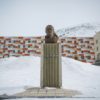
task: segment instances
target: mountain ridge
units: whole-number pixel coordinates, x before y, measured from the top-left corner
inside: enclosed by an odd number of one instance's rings
[[[60,37],[93,37],[96,33],[96,32],[100,31],[100,23],[86,23],[82,24],[70,27],[66,28],[63,28],[56,31]]]

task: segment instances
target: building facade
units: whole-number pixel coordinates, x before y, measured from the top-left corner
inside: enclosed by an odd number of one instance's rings
[[[44,39],[44,37],[0,37],[0,58],[3,58],[13,56],[17,56],[15,57],[22,56],[31,56],[29,55],[40,56],[41,54],[41,44],[43,43]],[[95,59],[94,44],[94,38],[92,37],[60,37],[59,39],[59,43],[61,43],[62,55],[62,56],[66,56],[71,58],[76,59],[80,61],[85,62],[94,63]]]
[[[96,32],[98,33],[94,36],[94,43],[95,45],[94,44],[95,48],[95,58],[96,60],[100,60],[100,32]]]
[[[36,55],[40,55],[41,51],[41,43],[42,37],[0,37],[0,58],[3,58],[11,56],[17,56],[15,57],[21,56],[25,56]]]
[[[62,55],[65,56],[78,60],[84,62],[94,63],[95,59],[94,46],[94,39],[91,37],[66,37],[68,38],[64,38],[61,40],[62,46]]]

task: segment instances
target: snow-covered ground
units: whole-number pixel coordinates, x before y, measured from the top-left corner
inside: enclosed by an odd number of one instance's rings
[[[17,57],[19,58],[13,57],[2,59],[0,59],[0,94],[5,94],[3,93],[9,94],[13,94],[24,90],[25,88],[30,87],[39,87],[40,85],[40,57],[36,57],[31,56],[27,57]],[[62,57],[62,88],[77,90],[81,92],[83,94],[78,96],[81,97],[100,97],[100,67],[92,65],[88,63],[85,63],[74,60],[70,58],[64,57]],[[92,99],[90,99],[89,98],[84,100],[99,100],[100,98],[94,99],[90,98]],[[23,100],[30,100],[26,98],[27,99],[20,99]],[[72,99],[72,100],[76,100],[77,98]],[[71,100],[71,99],[70,98],[66,100]],[[67,99],[62,99],[65,100]],[[18,100],[20,100],[19,98]]]
[[[100,100],[100,98],[83,98],[85,99],[81,98],[62,98],[64,99],[60,98],[53,98],[53,100]],[[35,99],[31,98],[24,98],[22,99],[9,99],[12,100],[52,100],[52,98],[47,98],[49,99],[46,98],[42,98],[44,99],[40,98],[42,99],[34,98]],[[8,100],[8,99],[7,98],[7,100]]]

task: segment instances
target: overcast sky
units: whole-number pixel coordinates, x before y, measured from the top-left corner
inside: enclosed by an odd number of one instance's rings
[[[100,0],[0,0],[0,34],[8,35],[25,35],[30,36],[40,34],[45,34],[45,26],[49,24],[52,24],[55,28],[56,30],[62,28],[83,23],[85,23],[90,22],[88,23],[100,22]]]

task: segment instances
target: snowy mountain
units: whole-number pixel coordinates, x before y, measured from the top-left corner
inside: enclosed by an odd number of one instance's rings
[[[71,37],[93,37],[94,36],[96,32],[100,31],[100,24],[93,23],[95,24],[85,23],[87,24],[83,24],[76,26],[74,26],[66,28],[60,29],[56,31],[58,34],[58,35],[64,37],[62,36],[66,37],[64,36]]]
[[[30,87],[40,87],[40,57],[37,57],[30,56],[26,57],[12,57],[8,58],[0,59],[0,94],[7,93],[8,95],[20,92],[25,90],[25,88]],[[78,96],[82,97],[100,97],[100,67],[95,66],[88,63],[85,63],[74,60],[70,58],[64,57],[62,57],[62,86],[63,84],[62,88],[76,90],[80,91],[83,94]],[[48,100],[50,99],[45,99]],[[66,99],[61,99],[64,100]],[[87,99],[90,100],[92,99]],[[93,100],[95,100],[94,98]],[[99,100],[100,98],[98,99]]]

